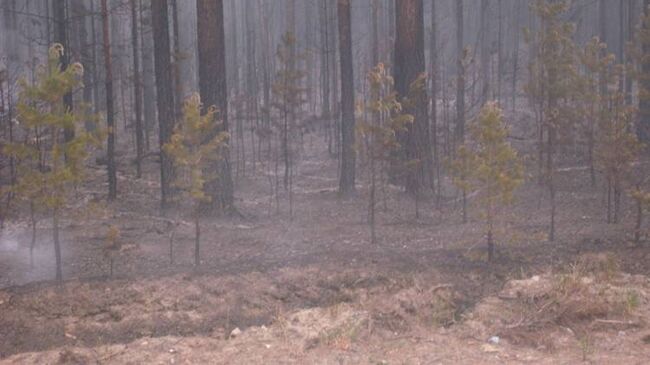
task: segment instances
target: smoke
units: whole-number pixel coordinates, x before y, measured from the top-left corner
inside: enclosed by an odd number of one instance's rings
[[[36,243],[33,252],[33,268],[30,264],[30,254],[31,230],[24,226],[18,226],[8,225],[4,230],[0,231],[0,288],[8,286],[24,284],[35,281],[48,280],[53,277],[55,263],[51,240],[46,229],[38,229]]]

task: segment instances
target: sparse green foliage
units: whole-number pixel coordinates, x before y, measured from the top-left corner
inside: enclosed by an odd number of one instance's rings
[[[641,243],[641,231],[644,212],[647,207],[650,206],[650,193],[643,189],[639,183],[637,186],[629,191],[629,196],[635,201],[636,207],[636,221],[634,235],[634,240],[637,245]]]
[[[604,117],[600,121],[599,131],[597,140],[596,159],[598,165],[602,170],[606,178],[608,191],[607,208],[607,214],[608,222],[618,223],[621,196],[623,189],[623,185],[633,162],[637,159],[641,146],[636,136],[632,131],[632,123],[635,112],[635,107],[625,105],[624,94],[619,92],[614,92],[610,98],[610,108],[602,113]]]
[[[401,147],[396,136],[400,132],[405,131],[408,124],[413,122],[413,116],[402,112],[402,105],[397,99],[397,94],[393,89],[394,81],[381,62],[371,70],[367,76],[370,92],[370,100],[366,106],[372,119],[359,121],[356,128],[359,136],[357,148],[361,149],[369,164],[370,186],[369,209],[369,222],[371,229],[371,242],[376,243],[375,226],[376,185],[377,177],[388,175],[388,164],[394,156],[394,152]]]
[[[490,102],[483,107],[475,123],[470,126],[471,141],[459,148],[456,159],[451,163],[451,170],[454,175],[454,183],[463,191],[464,197],[467,192],[480,189],[481,194],[479,199],[484,209],[487,227],[488,245],[488,259],[491,260],[493,256],[493,244],[492,240],[494,221],[498,204],[509,204],[512,200],[514,191],[523,181],[523,166],[517,153],[507,141],[508,129],[503,122],[502,112],[496,103]]]
[[[305,97],[306,89],[300,85],[306,73],[298,68],[299,60],[305,57],[296,52],[296,37],[290,31],[283,35],[281,44],[277,48],[276,56],[280,64],[279,69],[276,74],[275,81],[272,86],[272,91],[274,98],[272,105],[280,114],[280,123],[276,126],[281,135],[281,151],[285,166],[284,177],[284,188],[289,192],[290,208],[290,215],[292,215],[292,180],[294,155],[296,151],[291,142],[297,138],[299,116],[300,110],[306,101]],[[277,184],[277,170],[276,172],[276,186]]]
[[[183,120],[177,125],[169,143],[163,146],[165,151],[172,159],[177,170],[175,185],[179,190],[192,200],[194,208],[195,234],[195,265],[199,266],[200,260],[199,252],[200,236],[199,218],[201,204],[210,201],[210,197],[205,190],[206,180],[218,178],[207,172],[211,163],[223,157],[218,153],[228,144],[229,136],[227,132],[214,133],[219,123],[215,116],[217,110],[215,106],[209,106],[203,115],[201,111],[202,107],[200,95],[196,93],[186,100],[183,109]],[[206,140],[206,136],[214,135],[214,137]]]
[[[596,141],[599,125],[605,116],[603,112],[607,110],[607,97],[601,93],[601,85],[605,85],[608,81],[606,79],[608,70],[612,65],[615,59],[612,53],[603,57],[602,53],[608,47],[595,36],[587,43],[579,54],[579,58],[583,71],[580,76],[576,78],[576,88],[578,92],[578,102],[575,109],[581,129],[587,140],[587,155],[590,171],[590,175],[592,186],[596,184],[595,163],[595,155]]]
[[[545,181],[549,191],[551,212],[550,217],[549,240],[553,241],[555,237],[556,188],[555,183],[555,155],[557,147],[562,138],[571,135],[570,131],[576,119],[575,111],[576,85],[576,79],[578,74],[576,50],[573,40],[574,26],[562,19],[568,8],[567,2],[563,0],[554,1],[544,0],[538,0],[532,5],[532,9],[540,19],[542,30],[536,34],[526,33],[526,41],[534,45],[534,56],[530,66],[530,73],[531,77],[525,88],[533,103],[537,117],[538,125],[538,171],[540,182]]]
[[[635,47],[631,47],[631,55],[635,62],[636,66],[632,73],[632,75],[637,82],[638,86],[638,92],[639,112],[637,130],[638,137],[642,142],[646,143],[650,141],[650,9],[643,9],[643,13],[641,17],[641,24],[637,29],[635,43]]]
[[[449,171],[452,177],[453,184],[461,191],[462,197],[462,207],[463,223],[467,223],[467,196],[473,191],[474,187],[472,179],[477,165],[476,157],[467,145],[460,145],[457,150],[455,158],[449,162]]]
[[[46,211],[51,214],[53,221],[53,231],[56,260],[56,279],[62,280],[60,245],[58,236],[60,211],[70,199],[69,192],[72,187],[81,183],[84,178],[84,163],[88,155],[88,148],[99,141],[97,136],[86,133],[84,128],[80,128],[89,118],[78,111],[67,110],[63,102],[64,96],[80,86],[83,67],[77,63],[71,65],[64,71],[60,69],[59,58],[64,50],[61,44],[53,44],[49,51],[48,64],[38,70],[35,83],[31,84],[24,80],[20,81],[21,91],[17,108],[17,118],[27,138],[25,143],[15,143],[6,145],[3,152],[14,157],[19,163],[17,170],[17,180],[10,190],[17,197],[33,205],[33,209]],[[63,142],[63,130],[75,130],[74,138]]]
[[[121,233],[120,228],[112,224],[108,229],[106,235],[105,244],[103,248],[104,254],[109,261],[109,277],[113,276],[115,255],[119,252],[120,248]]]

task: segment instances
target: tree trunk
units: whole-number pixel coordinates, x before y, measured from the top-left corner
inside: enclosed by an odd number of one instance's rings
[[[64,70],[68,67],[69,63],[70,45],[68,41],[66,7],[67,9],[67,0],[55,0],[53,4],[55,27],[55,36],[54,41],[63,45],[65,50],[60,56],[59,60],[61,69]],[[71,92],[66,93],[63,99],[64,106],[66,111],[72,111],[73,107],[73,101],[72,90]],[[64,131],[64,138],[67,143],[74,138],[74,128],[66,128]]]
[[[456,113],[457,117],[456,124],[456,140],[458,144],[462,144],[464,141],[465,129],[465,89],[464,42],[464,15],[463,4],[464,0],[456,0],[456,38],[457,60],[457,82]]]
[[[176,119],[179,120],[182,118],[183,92],[183,84],[181,80],[181,53],[179,37],[178,11],[177,0],[171,0],[172,20],[173,28],[172,26],[173,60],[173,74],[174,96],[174,103]],[[202,15],[197,16],[201,17]]]
[[[403,153],[403,162],[414,166],[407,169],[405,185],[406,191],[416,197],[421,187],[431,185],[424,182],[430,177],[431,166],[429,122],[427,115],[427,105],[426,88],[421,89],[416,95],[410,95],[412,83],[425,72],[424,45],[424,30],[423,5],[422,0],[403,0],[396,3],[396,27],[394,75],[395,83],[395,89],[400,98],[410,98],[403,111],[414,116],[414,121],[407,126],[407,131],[398,136],[401,140],[401,145],[406,147]]]
[[[111,201],[115,199],[117,195],[117,183],[115,159],[115,140],[116,130],[114,122],[113,101],[113,86],[111,56],[111,48],[110,44],[107,0],[101,0],[103,34],[103,47],[105,70],[106,111],[107,131],[108,129],[107,140],[107,156],[108,186],[109,190],[108,195],[108,200]]]
[[[195,227],[195,243],[194,262],[194,266],[197,267],[200,265],[200,238],[201,234],[200,225],[200,218],[199,220],[200,214],[198,209],[197,207],[197,211],[195,213],[195,217],[194,221]]]
[[[438,34],[437,25],[437,21],[436,0],[431,0],[432,12],[430,56],[431,68],[431,116],[431,140],[433,151],[433,163],[435,171],[434,178],[432,181],[432,188],[435,194],[435,199],[437,206],[440,202],[441,191],[440,174],[439,152],[438,137],[438,130],[437,126],[438,122],[438,110],[437,106],[438,96],[438,47],[437,38]]]
[[[514,18],[515,18],[514,25],[513,60],[512,85],[512,108],[513,114],[516,108],[517,90],[517,81],[519,60],[520,32],[520,25],[521,1],[516,1]]]
[[[140,33],[141,43],[142,47],[141,51],[142,63],[142,92],[144,123],[144,130],[145,150],[150,152],[150,135],[155,125],[156,115],[156,99],[155,76],[153,55],[154,51],[152,46],[153,42],[153,33],[151,27],[151,9],[150,5],[145,8],[142,1],[138,0],[140,4],[140,14],[142,29]]]
[[[215,133],[228,132],[228,112],[225,49],[225,42],[223,8],[223,0],[197,0],[197,13],[200,14],[197,25],[198,30],[199,86],[203,104],[207,107],[214,105],[219,109],[216,117],[220,122]],[[219,152],[221,158],[214,167],[218,174],[216,179],[208,182],[206,186],[208,193],[212,199],[212,209],[217,208],[224,210],[234,209],[233,185],[231,172],[229,150],[223,147]]]
[[[639,115],[638,136],[641,142],[646,143],[650,142],[650,97],[648,97],[648,93],[650,93],[650,77],[643,77],[639,82],[639,88],[641,92],[646,97],[639,97]],[[641,39],[643,56],[641,63],[641,71],[643,75],[650,75],[650,41]],[[644,0],[643,4],[645,17],[650,16],[650,0]],[[650,22],[644,21],[641,25],[643,31],[650,32]]]
[[[138,22],[136,0],[130,0],[131,10],[131,18],[132,22],[131,27],[132,49],[133,57],[133,68],[135,113],[136,154],[136,174],[137,178],[141,178],[141,170],[142,158],[144,150],[144,139],[142,121],[142,92],[140,72],[140,60],[138,52],[138,43],[139,39],[138,28]]]
[[[168,7],[167,0],[151,0],[152,24],[154,43],[154,57],[155,79],[157,95],[157,102],[159,129],[159,144],[161,159],[161,205],[163,209],[169,208],[173,193],[171,186],[173,179],[173,161],[163,149],[163,146],[170,141],[174,126],[174,103],[170,46],[169,30]]]
[[[329,54],[330,34],[330,26],[328,6],[330,0],[322,0],[319,4],[320,41],[321,51],[321,56],[320,61],[321,67],[320,76],[322,104],[321,115],[326,121],[328,152],[331,157],[333,154],[333,145],[330,103],[330,58]]]
[[[488,17],[489,17],[488,10],[488,4],[487,0],[481,0],[480,33],[480,59],[481,81],[482,88],[481,91],[481,105],[488,101],[490,88],[490,69],[489,65],[490,47],[490,43]]]
[[[355,141],[354,90],[353,65],[352,53],[350,0],[337,0],[338,19],[340,67],[341,71],[341,108],[342,142],[341,171],[339,187],[339,192],[344,195],[354,192],[355,188],[355,172],[356,156],[354,148]]]
[[[56,281],[60,283],[63,281],[62,275],[62,263],[60,243],[59,230],[59,213],[57,208],[54,208],[52,217],[53,223],[53,239],[55,255],[56,275]]]
[[[641,199],[637,197],[636,204],[637,202],[636,211],[636,219],[634,237],[635,244],[638,246],[640,243],[641,234],[641,230],[643,214],[643,204]]]

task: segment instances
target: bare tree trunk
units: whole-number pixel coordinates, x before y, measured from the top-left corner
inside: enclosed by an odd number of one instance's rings
[[[63,279],[62,274],[62,263],[60,242],[59,231],[59,212],[57,208],[54,208],[52,217],[53,223],[53,240],[55,253],[56,277],[57,282],[61,283]]]
[[[482,87],[481,92],[481,105],[485,103],[489,99],[490,85],[490,71],[489,62],[490,50],[489,52],[490,45],[488,17],[489,16],[488,11],[489,9],[487,0],[481,0],[481,9],[480,26],[481,32],[480,43],[480,63],[481,75],[480,73]]]
[[[179,120],[182,118],[183,92],[183,84],[181,78],[181,67],[182,57],[181,53],[179,35],[178,12],[177,0],[171,0],[172,17],[173,53],[173,75],[175,111],[176,119]]]
[[[144,140],[142,121],[142,92],[140,72],[140,60],[138,52],[138,43],[139,39],[138,28],[138,22],[136,0],[130,0],[132,24],[131,31],[132,44],[133,62],[135,114],[136,123],[135,127],[136,141],[136,174],[137,178],[140,178],[142,174],[141,168],[143,152],[144,152]]]
[[[197,210],[195,213],[194,223],[195,227],[195,243],[194,262],[194,266],[197,267],[200,265],[200,238],[201,234],[200,225],[200,212],[198,207],[197,206]]]
[[[54,41],[61,44],[65,47],[65,51],[61,53],[59,62],[62,70],[64,70],[68,67],[69,63],[70,46],[67,31],[67,17],[66,12],[67,4],[67,0],[58,0],[53,2],[54,18],[56,31],[55,32],[55,37]],[[72,91],[66,93],[63,99],[64,106],[66,111],[71,111],[73,108],[73,102]],[[74,128],[66,128],[64,131],[64,138],[67,143],[74,138]]]
[[[456,125],[456,137],[457,143],[461,144],[464,142],[465,128],[465,76],[464,55],[465,51],[464,46],[464,23],[463,4],[464,0],[456,0],[456,37],[457,59],[457,83],[456,112],[457,116]]]
[[[515,17],[514,26],[514,33],[513,56],[513,62],[512,85],[512,108],[513,114],[516,107],[517,93],[517,89],[518,67],[519,63],[520,31],[521,33],[520,26],[521,7],[522,1],[516,1],[515,10],[514,19]]]
[[[154,61],[153,57],[154,51],[152,46],[153,34],[151,23],[151,6],[144,8],[142,0],[138,0],[140,4],[140,13],[142,28],[140,35],[142,48],[141,52],[142,60],[142,93],[144,122],[145,144],[145,150],[150,151],[150,135],[155,125],[156,115],[156,95],[155,78]]]
[[[354,192],[355,188],[355,172],[356,156],[354,148],[355,141],[354,88],[351,29],[351,21],[350,0],[337,0],[338,20],[340,56],[341,80],[341,99],[342,151],[341,162],[342,160],[341,173],[339,187],[339,192],[344,195]]]
[[[108,181],[109,192],[108,193],[108,200],[111,201],[115,199],[117,195],[117,182],[115,160],[115,140],[116,130],[114,122],[113,101],[113,86],[111,56],[111,49],[109,31],[109,22],[108,15],[107,0],[101,0],[102,21],[103,31],[103,48],[105,68],[106,111],[107,128],[108,132],[107,141],[107,159]]]
[[[154,37],[154,58],[156,79],[157,101],[159,129],[159,147],[161,158],[161,205],[163,209],[168,208],[170,205],[173,192],[171,186],[173,179],[173,164],[172,160],[164,150],[163,146],[170,141],[174,126],[174,103],[171,60],[170,49],[169,28],[168,7],[167,0],[151,0],[152,26]]]
[[[425,182],[431,177],[431,155],[429,125],[427,113],[427,103],[426,88],[417,91],[417,95],[410,95],[413,83],[425,72],[424,45],[424,34],[423,5],[422,0],[403,0],[396,3],[396,28],[394,77],[395,81],[395,88],[400,98],[410,98],[408,105],[404,110],[414,116],[414,122],[408,125],[406,133],[401,133],[398,137],[405,148],[402,162],[411,164],[415,161],[415,166],[407,170],[405,185],[406,191],[416,197],[423,186],[431,186]]]
[[[440,171],[438,136],[438,130],[437,126],[438,122],[438,109],[437,105],[438,99],[438,47],[437,38],[438,34],[437,25],[437,21],[436,0],[431,0],[432,12],[430,56],[431,68],[430,74],[431,76],[431,126],[431,142],[433,150],[433,163],[435,171],[432,181],[432,188],[435,194],[436,205],[439,205],[441,194]]]
[[[639,118],[638,135],[641,142],[646,143],[650,142],[650,98],[646,97],[639,97]],[[650,75],[650,41],[645,40],[641,40],[643,56],[641,64],[641,72],[645,75]],[[644,77],[639,82],[639,88],[642,93],[646,93],[650,92],[650,78]],[[644,8],[644,14],[646,17],[650,16],[650,0],[644,0],[643,4]],[[642,22],[641,26],[644,32],[650,31],[648,28],[650,24],[649,22]]]
[[[215,133],[228,131],[227,77],[226,72],[223,0],[197,0],[197,13],[203,15],[198,18],[197,26],[198,30],[199,58],[199,86],[203,102],[206,107],[214,105],[218,108],[218,117],[221,123]],[[207,183],[207,189],[212,199],[212,208],[219,208],[225,211],[234,210],[234,196],[229,151],[226,147],[219,151],[221,158],[215,167],[218,174],[217,179]]]
[[[321,57],[320,61],[321,65],[320,79],[321,87],[322,105],[321,116],[326,120],[328,151],[331,157],[333,154],[332,119],[330,107],[330,49],[330,29],[329,12],[328,8],[329,0],[322,0],[319,4],[320,39],[321,53]]]

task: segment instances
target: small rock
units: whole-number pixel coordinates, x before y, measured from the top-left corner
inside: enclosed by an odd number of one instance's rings
[[[234,338],[240,335],[241,335],[242,331],[237,327],[238,328],[233,329],[230,334],[230,338]]]
[[[499,344],[500,340],[501,339],[497,336],[493,336],[488,339],[489,344],[490,343],[495,344]]]
[[[170,350],[169,348],[169,353],[173,354],[177,352],[175,349],[171,348]]]
[[[271,347],[271,345],[269,344],[265,344],[266,349],[270,349]]]

